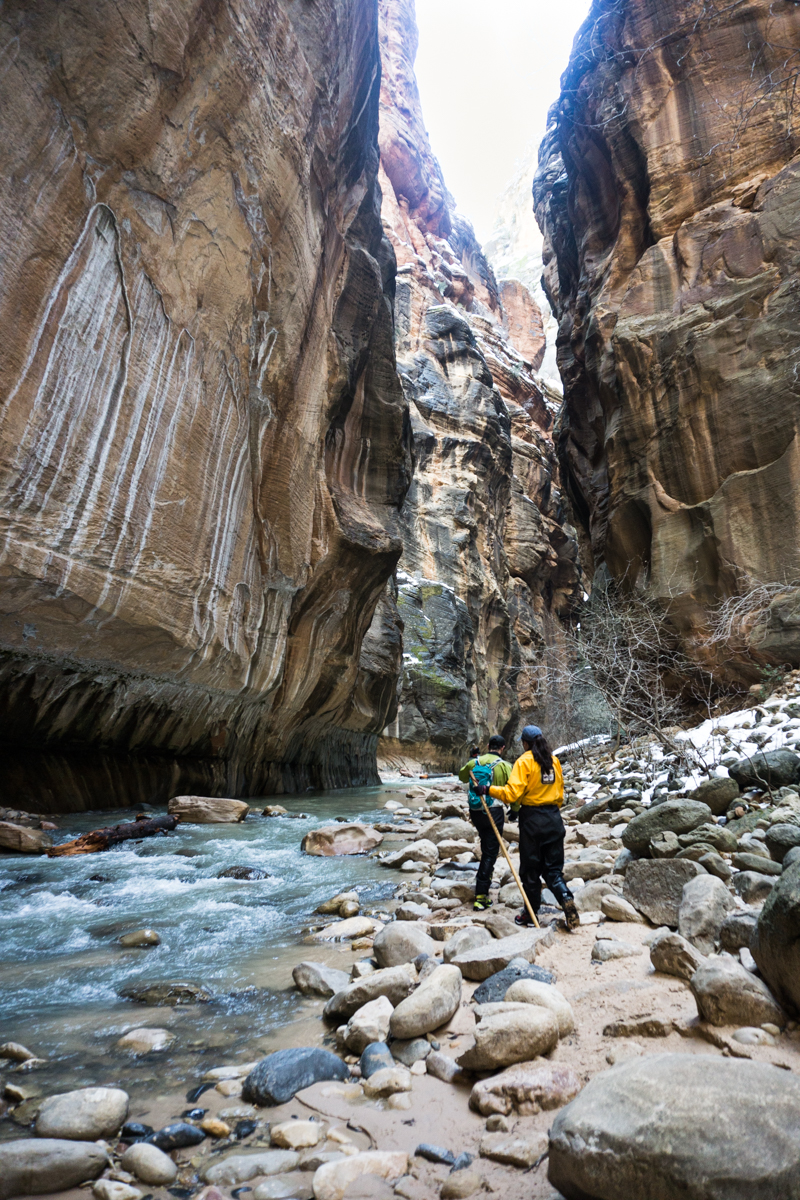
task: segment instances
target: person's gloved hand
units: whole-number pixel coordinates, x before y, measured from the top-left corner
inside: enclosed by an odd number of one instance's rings
[[[484,784],[478,784],[473,787],[474,792],[480,796],[487,796],[489,793],[489,786]]]
[[[511,822],[516,822],[519,817],[519,813],[521,805],[520,803],[516,803],[509,806],[508,819]]]

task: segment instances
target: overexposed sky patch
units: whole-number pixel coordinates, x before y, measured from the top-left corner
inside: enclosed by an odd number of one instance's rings
[[[567,64],[574,36],[589,11],[589,0],[415,0],[420,37],[416,66],[423,111],[434,151],[441,163],[446,183],[461,211],[472,221],[480,241],[487,241],[491,231],[497,198],[514,173],[515,163],[544,132],[548,107],[558,98],[560,76]]]

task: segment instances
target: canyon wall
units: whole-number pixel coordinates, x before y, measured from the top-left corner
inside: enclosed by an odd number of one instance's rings
[[[558,445],[567,491],[584,534],[589,570],[625,579],[663,601],[693,650],[733,675],[753,679],[758,662],[800,662],[800,549],[800,335],[797,318],[800,254],[800,10],[796,4],[763,0],[719,6],[654,0],[596,0],[576,42],[540,155],[534,188],[537,216],[545,235],[545,281],[559,323],[558,358],[566,395]],[[756,645],[745,646],[737,662],[729,643],[716,652],[708,644],[709,614],[721,598],[751,595],[758,584],[767,584]]]
[[[156,802],[179,790],[240,795],[374,781],[376,735],[394,715],[402,642],[397,610],[384,588],[400,556],[397,515],[410,480],[409,418],[395,368],[392,319],[394,259],[381,227],[377,142],[380,68],[376,3],[341,0],[239,0],[231,5],[183,1],[11,0],[0,13],[5,58],[0,90],[0,326],[0,672],[1,802],[42,810]]]
[[[551,431],[557,405],[537,375],[546,348],[540,311],[521,281],[497,281],[468,223],[457,212],[427,138],[413,69],[417,38],[413,0],[380,0],[382,77],[380,130],[382,218],[397,257],[395,340],[399,373],[410,410],[414,460],[413,479],[397,525],[403,549],[395,596],[404,625],[404,663],[397,716],[388,727],[380,751],[389,761],[416,760],[443,770],[462,760],[472,741],[498,729],[511,738],[522,719],[541,711],[542,666],[548,645],[555,646],[579,581],[576,542],[563,514]]]

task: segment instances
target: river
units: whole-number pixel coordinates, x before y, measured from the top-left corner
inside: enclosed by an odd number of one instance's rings
[[[398,880],[369,857],[324,858],[302,855],[299,844],[305,832],[335,819],[387,820],[382,804],[399,794],[400,785],[386,785],[278,799],[291,812],[308,814],[307,820],[260,816],[264,801],[252,800],[250,817],[240,825],[196,825],[99,854],[53,859],[5,855],[0,860],[0,1041],[17,1040],[48,1061],[46,1066],[7,1078],[35,1094],[108,1083],[123,1085],[133,1097],[187,1090],[211,1066],[257,1058],[283,1044],[297,1044],[298,1022],[315,1021],[314,1044],[319,1041],[319,1002],[305,1000],[292,988],[291,967],[303,957],[335,962],[337,948],[297,945],[322,918],[312,915],[318,904],[340,890],[358,890],[363,912],[379,914]],[[120,998],[119,989],[133,981],[185,980],[205,987],[214,997],[211,1002],[170,1008],[145,1006]],[[143,1025],[165,1027],[176,1037],[169,1050],[136,1059],[114,1045],[124,1032]],[[92,828],[131,819],[131,810],[59,816],[56,842],[66,841]],[[145,927],[156,929],[162,944],[150,949],[123,950],[117,942],[121,934]],[[270,874],[262,880],[219,879],[219,872],[233,865],[257,866]],[[0,1137],[19,1136],[11,1122],[1,1122]]]

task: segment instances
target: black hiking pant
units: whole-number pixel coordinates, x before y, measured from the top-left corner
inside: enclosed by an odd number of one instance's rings
[[[480,863],[476,879],[476,895],[487,895],[491,884],[494,865],[500,852],[500,847],[485,811],[482,809],[470,810],[470,819],[479,834],[481,853]],[[505,815],[503,808],[499,806],[491,806],[491,813],[498,831],[502,835]]]
[[[561,907],[573,897],[563,876],[565,828],[559,808],[555,805],[523,805],[519,812],[520,852],[520,874],[525,892],[534,912],[538,912],[541,902],[542,878],[553,894]]]

